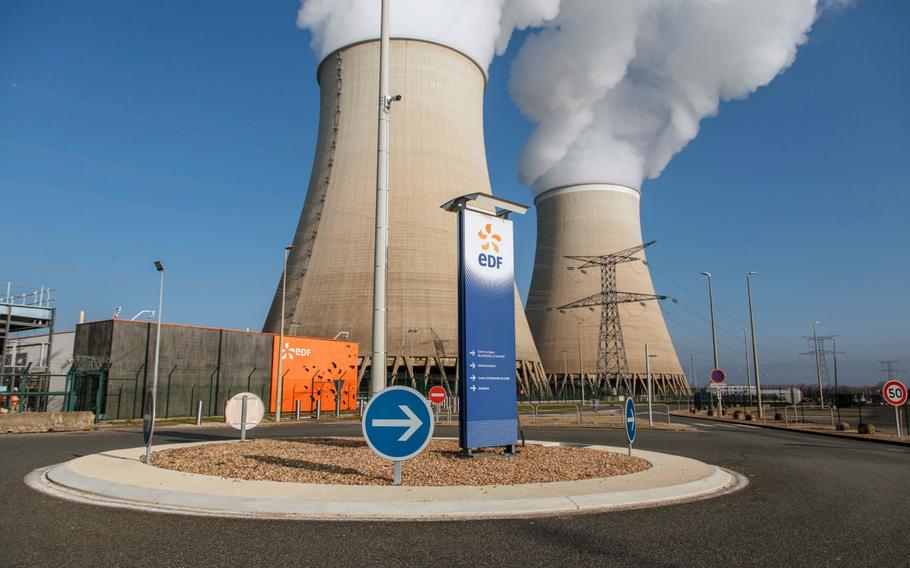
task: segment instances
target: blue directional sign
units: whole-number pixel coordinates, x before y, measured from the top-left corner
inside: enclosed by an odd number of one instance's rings
[[[626,399],[625,406],[625,427],[628,441],[631,448],[631,445],[634,441],[636,433],[635,410],[634,402],[631,397]]]
[[[383,458],[394,461],[406,460],[420,453],[426,446],[432,437],[434,426],[433,414],[428,401],[416,390],[402,386],[392,386],[384,389],[370,401],[364,412],[362,423],[362,430],[367,443],[373,451]]]
[[[149,444],[154,432],[155,420],[155,395],[154,390],[150,388],[147,390],[143,414],[143,439],[145,444]]]
[[[459,438],[461,447],[466,450],[485,447],[515,445],[518,438],[516,394],[515,311],[512,221],[484,213],[465,209],[459,212],[459,393],[460,397]]]

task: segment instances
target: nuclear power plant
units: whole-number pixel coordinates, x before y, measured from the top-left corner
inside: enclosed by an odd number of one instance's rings
[[[455,216],[439,208],[443,203],[470,192],[492,193],[486,163],[483,126],[483,95],[487,79],[480,65],[464,54],[446,46],[422,40],[395,39],[391,40],[390,73],[391,94],[402,98],[392,103],[391,129],[386,361],[381,363],[391,373],[390,384],[414,381],[416,376],[437,376],[445,380],[455,380],[458,350],[457,285],[457,229]],[[359,385],[366,391],[364,380],[376,362],[370,361],[371,345],[374,225],[376,192],[377,80],[379,73],[379,40],[356,43],[334,51],[322,60],[317,73],[320,87],[320,122],[316,152],[307,194],[286,269],[285,326],[296,335],[332,338],[344,332],[359,345]],[[516,290],[516,367],[519,388],[547,391],[546,377]],[[281,327],[282,285],[280,280],[263,331],[278,333]]]
[[[601,309],[554,309],[601,292],[600,270],[573,270],[579,263],[566,257],[606,255],[642,244],[640,220],[640,190],[611,183],[586,183],[550,189],[539,194],[534,201],[537,209],[537,241],[535,262],[527,305],[527,318],[544,366],[552,383],[578,384],[579,374],[587,381],[596,380],[600,335]],[[632,384],[640,392],[646,378],[645,347],[647,343],[651,357],[650,369],[655,391],[666,394],[688,394],[690,390],[665,324],[659,302],[625,302],[618,306],[624,345]],[[643,250],[635,255],[643,261],[617,265],[617,289],[624,293],[655,294]]]

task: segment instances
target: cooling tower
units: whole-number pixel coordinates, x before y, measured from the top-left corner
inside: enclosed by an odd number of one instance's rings
[[[403,97],[391,109],[390,208],[389,234],[387,364],[394,382],[413,382],[416,376],[434,376],[455,380],[457,354],[457,217],[439,207],[456,196],[474,192],[491,193],[484,148],[483,111],[484,73],[473,60],[456,50],[427,41],[392,39],[390,63],[390,94]],[[359,345],[361,391],[370,366],[378,105],[379,41],[368,41],[347,46],[327,56],[319,66],[320,120],[316,154],[304,206],[288,261],[285,329],[301,335],[330,338],[345,330]],[[517,376],[520,386],[546,386],[546,379],[516,291]],[[280,282],[264,327],[266,332],[279,332],[282,287]]]
[[[526,314],[544,366],[552,382],[575,381],[581,371],[592,377],[596,374],[601,310],[588,308],[560,310],[552,310],[601,291],[600,270],[594,267],[585,274],[567,267],[579,265],[565,256],[597,256],[618,252],[642,243],[639,209],[640,193],[637,189],[615,184],[580,184],[557,188],[541,193],[535,200],[538,223],[536,255]],[[657,393],[688,393],[689,389],[657,301],[619,304],[620,319],[629,370],[638,389],[642,388],[645,377],[645,344],[649,345],[653,385]],[[654,294],[647,264],[643,262],[630,262],[617,265],[617,289],[622,292]]]

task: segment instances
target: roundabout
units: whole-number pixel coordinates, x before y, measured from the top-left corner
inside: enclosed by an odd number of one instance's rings
[[[637,449],[629,462],[624,447],[546,442],[528,442],[527,452],[542,460],[548,448],[570,460],[570,453],[599,454],[615,467],[615,475],[559,481],[503,484],[471,484],[470,478],[464,485],[388,485],[388,480],[374,475],[374,484],[341,484],[337,482],[308,483],[236,478],[187,472],[146,465],[142,460],[145,448],[130,448],[95,453],[30,472],[25,481],[30,487],[54,497],[92,505],[176,514],[240,518],[367,521],[383,520],[410,521],[539,517],[645,508],[704,499],[723,495],[747,486],[746,478],[734,472],[690,458]],[[160,445],[154,447],[154,463],[167,461],[168,452],[201,452],[211,460],[211,450],[224,451],[234,447],[252,447],[249,443],[219,441]],[[496,456],[461,461],[484,470],[483,461],[498,469],[516,459]],[[333,473],[344,472],[338,465]],[[434,444],[447,443],[437,439]]]

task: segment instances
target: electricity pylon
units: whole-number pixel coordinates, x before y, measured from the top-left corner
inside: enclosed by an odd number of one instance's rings
[[[561,310],[600,306],[601,310],[600,330],[597,365],[597,386],[599,390],[604,383],[618,389],[622,383],[628,393],[634,394],[633,387],[629,382],[629,369],[623,339],[622,328],[618,308],[619,304],[626,303],[666,299],[666,296],[633,292],[622,292],[617,290],[617,265],[630,262],[641,260],[636,254],[657,241],[652,241],[614,253],[598,256],[567,256],[568,259],[578,261],[579,265],[570,268],[585,273],[586,269],[597,266],[601,273],[601,292],[555,308]]]

